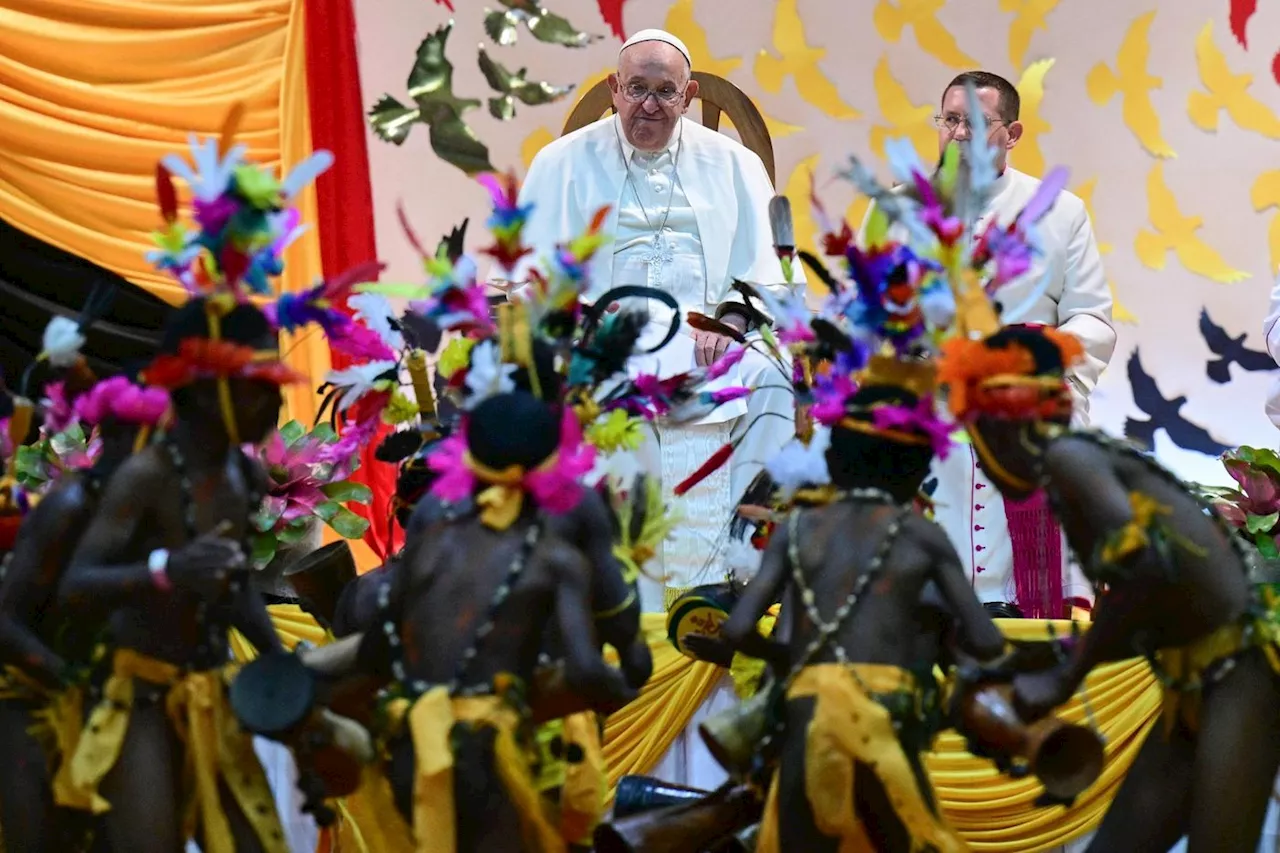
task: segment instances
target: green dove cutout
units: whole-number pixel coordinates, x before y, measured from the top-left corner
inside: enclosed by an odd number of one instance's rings
[[[516,43],[519,27],[522,23],[538,41],[570,47],[584,47],[602,37],[577,30],[567,19],[542,7],[539,0],[500,0],[504,9],[497,10],[485,9],[484,27],[487,34],[497,45],[508,46]]]
[[[428,125],[431,147],[439,157],[470,175],[496,171],[489,158],[489,151],[463,119],[464,112],[481,106],[481,101],[457,97],[453,90],[453,66],[445,55],[446,42],[453,27],[452,20],[426,37],[419,46],[407,83],[411,105],[404,104],[391,95],[383,95],[368,112],[368,119],[373,131],[380,139],[399,145],[403,144],[416,122]]]
[[[522,68],[513,73],[492,58],[482,46],[478,55],[479,66],[490,87],[499,95],[488,100],[489,111],[495,118],[505,121],[514,117],[516,100],[528,106],[544,105],[561,100],[574,90],[574,85],[557,86],[547,82],[527,81],[527,68]]]

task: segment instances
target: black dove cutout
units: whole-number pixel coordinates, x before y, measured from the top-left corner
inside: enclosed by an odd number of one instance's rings
[[[1124,436],[1151,449],[1155,446],[1154,437],[1157,429],[1163,429],[1171,441],[1179,448],[1217,457],[1230,448],[1213,438],[1206,429],[1186,419],[1180,411],[1187,399],[1184,395],[1170,400],[1164,398],[1154,380],[1143,368],[1139,353],[1136,349],[1128,361],[1127,370],[1135,406],[1149,418],[1145,420],[1127,418],[1124,427]]]
[[[1218,384],[1224,384],[1230,381],[1230,364],[1235,363],[1247,372],[1260,372],[1276,370],[1278,366],[1269,353],[1248,348],[1244,345],[1245,333],[1233,338],[1226,331],[1211,320],[1206,309],[1202,309],[1199,322],[1200,331],[1208,347],[1218,358],[1207,363],[1206,372],[1210,380]]]

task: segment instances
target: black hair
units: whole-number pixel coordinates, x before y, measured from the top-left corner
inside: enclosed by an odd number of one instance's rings
[[[483,401],[471,412],[467,422],[466,435],[468,449],[476,461],[492,469],[501,470],[517,465],[529,470],[540,464],[555,452],[559,444],[560,423],[558,406],[549,405],[528,392],[518,391],[495,396]]]
[[[1017,345],[1027,350],[1033,357],[1036,375],[1062,375],[1066,370],[1059,347],[1040,330],[1032,327],[1013,326],[1002,329],[988,338],[986,342],[988,349],[1006,349],[1012,345]]]
[[[220,339],[261,349],[275,348],[278,344],[278,338],[264,314],[252,305],[239,304],[220,319]],[[204,299],[193,299],[175,312],[165,324],[159,351],[163,354],[177,354],[183,340],[194,338],[210,338],[209,319]]]
[[[883,489],[905,503],[915,496],[928,472],[934,455],[931,445],[910,444],[871,434],[845,428],[838,425],[832,428],[829,448],[826,455],[832,481],[838,488],[848,489],[861,487]],[[872,416],[866,409],[877,403],[914,407],[919,401],[915,395],[901,388],[875,385],[863,387],[849,399],[849,405],[862,410],[846,414],[850,419],[871,422]]]
[[[994,89],[998,94],[998,109],[999,117],[1003,122],[1010,123],[1018,121],[1020,114],[1020,96],[1015,86],[1005,78],[988,71],[976,70],[962,73],[955,77],[948,85],[943,94],[944,99],[947,92],[956,87],[964,87],[971,83],[975,89]]]

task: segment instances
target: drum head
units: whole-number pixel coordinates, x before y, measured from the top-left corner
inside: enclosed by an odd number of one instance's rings
[[[668,638],[675,648],[687,657],[698,659],[684,646],[684,638],[690,634],[699,634],[718,638],[724,624],[727,620],[737,597],[731,585],[727,582],[696,587],[675,600],[668,611]]]
[[[316,677],[295,654],[275,653],[257,658],[241,668],[229,687],[229,698],[232,709],[245,730],[266,737],[279,738],[293,729],[310,715],[316,700]]]

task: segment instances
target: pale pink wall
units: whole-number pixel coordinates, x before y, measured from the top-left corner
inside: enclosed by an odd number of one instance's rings
[[[1144,1],[1061,0],[1048,14],[1046,28],[1033,31],[1021,66],[1052,57],[1039,114],[1052,128],[1036,135],[1045,163],[1072,168],[1072,187],[1094,178],[1093,204],[1099,240],[1112,248],[1104,261],[1121,300],[1138,322],[1121,325],[1121,344],[1095,401],[1097,420],[1114,432],[1134,410],[1124,367],[1135,345],[1166,396],[1188,395],[1184,412],[1226,442],[1276,444],[1276,432],[1260,411],[1268,377],[1244,373],[1229,385],[1211,385],[1203,372],[1208,353],[1195,325],[1202,305],[1233,334],[1249,333],[1249,344],[1261,348],[1260,321],[1266,309],[1271,264],[1280,257],[1280,231],[1269,250],[1267,229],[1276,211],[1255,214],[1250,191],[1260,174],[1280,167],[1280,144],[1260,134],[1243,131],[1223,112],[1216,135],[1197,128],[1188,117],[1188,96],[1204,89],[1196,62],[1197,35],[1212,21],[1212,41],[1232,71],[1255,76],[1248,91],[1279,124],[1280,88],[1269,73],[1272,54],[1280,47],[1280,7],[1265,3],[1250,25],[1251,50],[1239,48],[1229,33],[1226,0]],[[944,85],[960,68],[939,59],[948,32],[960,51],[1016,81],[1024,71],[1011,60],[1010,32],[1018,18],[1001,7],[1045,5],[1043,0],[1011,4],[1006,0],[951,0],[935,19],[889,40],[893,7],[885,0],[630,0],[626,8],[626,30],[667,25],[689,41],[699,67],[720,70],[739,60],[725,75],[752,96],[768,118],[792,128],[775,138],[779,185],[802,213],[806,169],[812,163],[824,183],[850,153],[871,157],[871,142],[896,108],[919,107],[913,137],[930,146],[928,118]],[[1147,70],[1163,82],[1150,96],[1176,158],[1164,160],[1163,175],[1183,213],[1204,218],[1198,236],[1251,278],[1232,284],[1219,284],[1187,271],[1171,253],[1162,272],[1143,266],[1133,248],[1139,230],[1150,229],[1146,189],[1154,159],[1124,124],[1119,96],[1100,106],[1087,95],[1086,77],[1099,62],[1113,68],[1131,21],[1152,10]],[[433,156],[422,126],[402,148],[369,140],[379,251],[397,278],[419,278],[418,266],[395,221],[395,204],[401,200],[425,239],[433,240],[464,216],[472,216],[472,248],[481,240],[487,197],[477,185]],[[368,104],[385,91],[400,96],[419,40],[450,16],[431,0],[357,0],[363,88]],[[808,45],[828,51],[817,67],[842,100],[862,114],[856,119],[836,119],[800,95],[790,77],[771,95],[755,56],[763,49],[774,51],[775,27],[788,22],[791,9],[798,8]],[[614,65],[619,42],[611,37],[579,51],[542,44],[523,32],[516,47],[492,49],[499,61],[557,83],[592,82]],[[538,138],[558,133],[572,103],[520,108],[516,120],[503,125],[478,109],[467,117],[491,149],[494,164],[520,168]],[[484,98],[487,89],[474,63],[485,4],[457,0],[456,26],[449,43],[457,92]],[[1172,446],[1161,436],[1159,455],[1191,477],[1218,478],[1215,462]],[[545,0],[582,29],[605,33],[592,0]],[[883,59],[905,93],[908,104],[880,105],[875,70]],[[823,192],[833,208],[843,211],[854,196],[838,181]],[[1025,168],[1033,149],[1012,161]]]

